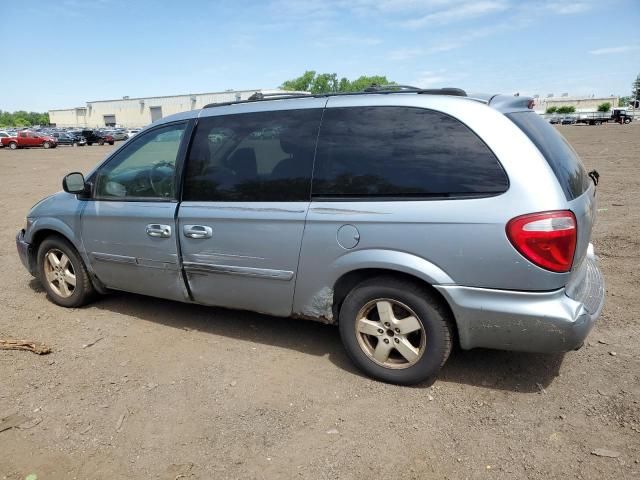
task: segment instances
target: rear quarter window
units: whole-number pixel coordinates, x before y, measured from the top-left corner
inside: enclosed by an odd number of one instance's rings
[[[412,107],[386,107],[364,107],[330,108],[325,111],[319,138],[312,190],[313,197],[350,198],[360,197],[425,198],[477,197],[500,194],[508,189],[508,179],[497,158],[482,140],[465,125],[456,119],[440,112]]]
[[[518,112],[505,115],[528,136],[545,158],[555,175],[567,199],[572,200],[583,194],[589,187],[590,180],[584,167],[578,155],[565,138],[552,126],[535,112]]]

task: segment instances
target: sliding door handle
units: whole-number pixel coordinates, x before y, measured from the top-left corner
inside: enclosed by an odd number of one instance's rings
[[[171,237],[171,226],[167,225],[159,224],[148,224],[146,227],[146,232],[149,236],[154,237],[163,238],[167,238]]]

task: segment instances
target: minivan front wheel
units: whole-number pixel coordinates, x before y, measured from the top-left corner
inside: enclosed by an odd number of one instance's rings
[[[448,358],[452,343],[452,332],[447,313],[435,296],[412,282],[386,277],[379,277],[361,283],[348,294],[340,310],[339,321],[340,334],[348,355],[359,368],[372,377],[391,383],[406,385],[414,384],[434,378]]]
[[[70,243],[59,237],[49,237],[42,242],[38,250],[37,262],[39,279],[51,300],[58,305],[66,307],[78,307],[87,303],[94,296],[94,289],[84,265],[76,251]]]

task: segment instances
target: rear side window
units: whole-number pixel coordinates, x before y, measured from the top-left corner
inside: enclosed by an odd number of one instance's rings
[[[544,119],[534,112],[518,112],[507,115],[529,138],[536,146],[548,162],[566,196],[567,200],[572,200],[578,197],[588,189],[590,181],[585,169],[576,152],[562,135]]]
[[[494,154],[470,129],[456,119],[442,113],[418,108],[396,107],[357,107],[326,109],[319,139],[312,192],[314,196],[335,197],[455,197],[495,195],[508,190],[508,178]]]
[[[316,140],[323,109],[304,109],[298,110],[263,112],[200,118],[188,160],[184,189],[183,200],[202,201],[243,201],[250,202],[309,201]]]

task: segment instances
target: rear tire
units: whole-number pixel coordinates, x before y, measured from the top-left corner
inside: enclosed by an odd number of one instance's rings
[[[394,384],[409,385],[434,379],[448,358],[452,347],[453,334],[448,311],[434,294],[410,281],[381,276],[362,282],[349,293],[342,304],[339,316],[339,328],[342,340],[348,355],[357,367],[371,377]]]
[[[53,303],[65,307],[73,308],[83,306],[95,297],[95,291],[83,262],[73,246],[64,238],[57,236],[52,236],[45,239],[39,246],[37,257],[37,270],[38,278],[46,291],[48,297]]]
[[[109,145],[113,146],[114,145],[114,141],[110,141],[109,144]]]

